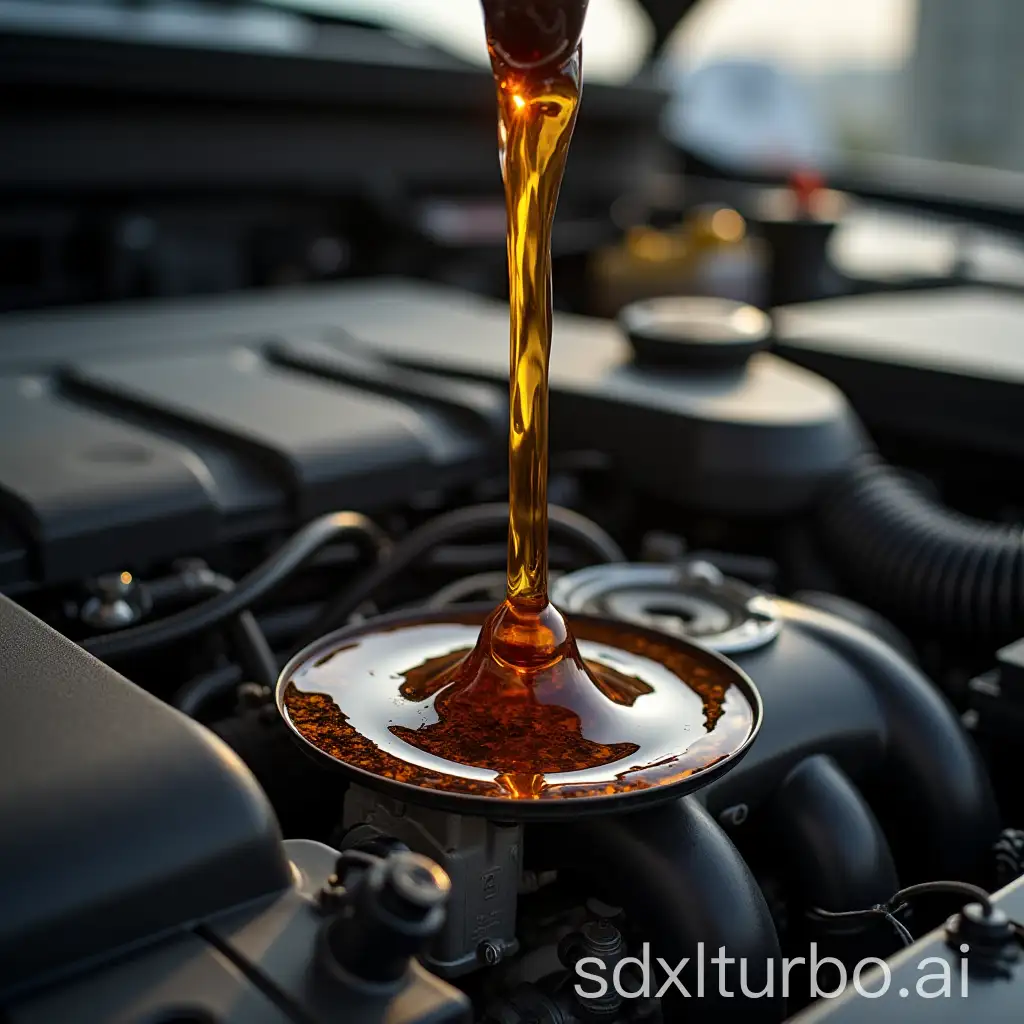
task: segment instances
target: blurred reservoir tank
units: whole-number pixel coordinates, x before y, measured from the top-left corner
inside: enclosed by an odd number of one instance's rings
[[[592,309],[597,315],[614,316],[624,306],[636,300],[666,296],[703,295],[761,305],[768,260],[764,244],[749,235],[745,218],[729,206],[703,205],[694,208],[679,222],[663,227],[636,225],[628,229],[621,241],[598,250],[591,259],[590,282]]]

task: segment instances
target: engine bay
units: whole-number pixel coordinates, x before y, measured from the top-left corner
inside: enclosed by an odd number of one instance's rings
[[[260,4],[27,5],[0,0],[0,84],[27,97],[0,122],[0,350],[0,1020],[5,1024],[622,1024],[1019,1020],[1024,919],[1024,815],[1015,757],[1024,726],[1024,373],[1020,203],[848,181],[833,189],[808,168],[747,178],[669,143],[664,89],[645,64],[629,81],[589,85],[556,219],[561,172],[576,123],[586,0],[549,0],[562,18],[539,21],[532,1],[482,0],[494,83],[472,63],[362,15]],[[891,277],[899,253],[850,273],[831,242],[865,214],[893,224],[910,210],[929,228],[1004,247],[1000,275],[961,255],[947,275]],[[642,0],[656,56],[688,5]],[[499,153],[508,209],[494,203],[492,86],[499,95]]]
[[[13,1021],[88,1020],[321,1020],[332,983],[346,987],[345,1020],[673,1020],[742,1011],[744,1020],[786,1020],[811,999],[810,979],[795,967],[783,992],[765,966],[815,949],[841,964],[890,955],[939,924],[966,899],[955,887],[885,908],[903,886],[945,880],[997,888],[1020,872],[1017,796],[1000,768],[1011,754],[1021,551],[1012,531],[952,512],[917,478],[892,468],[836,385],[772,352],[748,352],[710,372],[654,361],[615,322],[559,316],[552,363],[552,599],[571,616],[599,615],[687,639],[729,657],[757,684],[764,722],[747,756],[690,798],[631,814],[512,824],[416,805],[343,780],[300,750],[275,708],[273,687],[282,661],[311,638],[408,608],[474,610],[504,591],[502,304],[421,283],[383,280],[283,298],[230,298],[6,318],[4,435],[21,439],[0,457],[6,538],[5,617],[5,820],[7,871],[5,958]],[[697,945],[745,964],[721,968],[725,991],[772,992],[771,997],[683,999],[674,985],[659,999],[577,995],[574,966],[591,956],[628,979],[646,954],[681,967],[677,984],[694,991]],[[416,936],[393,933],[373,916],[394,871],[434,885],[420,861],[444,869],[448,915]],[[922,584],[884,561],[900,530],[935,549],[932,583]],[[177,964],[186,972],[167,997],[185,1016],[153,1016]],[[79,864],[71,887],[52,885],[66,856]],[[375,977],[398,957],[402,982]]]

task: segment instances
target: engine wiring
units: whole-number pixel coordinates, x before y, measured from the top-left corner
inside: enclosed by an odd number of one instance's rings
[[[868,908],[849,911],[828,911],[821,908],[812,908],[808,913],[809,918],[822,924],[835,923],[853,923],[877,918],[885,920],[894,930],[905,947],[913,944],[915,938],[896,915],[906,909],[912,901],[922,896],[937,894],[964,895],[980,905],[985,918],[992,914],[993,907],[989,894],[980,887],[967,882],[952,880],[936,880],[913,885],[899,890],[887,901]],[[1010,922],[1015,934],[1019,940],[1024,941],[1024,927],[1016,922]]]
[[[143,652],[151,652],[215,627],[245,611],[280,585],[327,544],[346,538],[360,539],[379,557],[390,548],[390,539],[369,517],[357,512],[341,511],[318,517],[298,531],[269,558],[229,589],[223,590],[211,599],[156,621],[84,641],[82,647],[101,660],[107,661]]]

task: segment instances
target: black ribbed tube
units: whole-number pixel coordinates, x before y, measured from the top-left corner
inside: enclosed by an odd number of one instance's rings
[[[854,464],[828,491],[820,509],[821,534],[831,560],[855,589],[879,609],[934,628],[997,644],[1024,635],[1024,532],[1020,526],[987,523],[944,508],[923,494],[911,481],[875,456]]]

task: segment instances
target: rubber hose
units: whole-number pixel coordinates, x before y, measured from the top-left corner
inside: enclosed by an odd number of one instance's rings
[[[955,633],[990,643],[1003,643],[1024,635],[1024,533],[1020,525],[990,524],[944,508],[923,494],[911,481],[873,455],[853,465],[827,492],[820,509],[821,534],[829,555],[854,588],[879,609],[917,621],[932,629]]]
[[[303,635],[300,646],[313,642],[323,635],[344,625],[352,613],[382,587],[396,579],[438,545],[490,530],[508,530],[508,504],[493,503],[467,507],[442,514],[428,521],[404,537],[380,563],[342,592],[321,611],[315,622]],[[551,504],[548,509],[549,527],[552,534],[560,535],[601,562],[621,562],[625,560],[624,553],[611,536],[595,523],[576,512]]]
[[[380,553],[389,543],[380,528],[364,515],[354,512],[339,512],[326,515],[312,521],[292,536],[282,547],[230,589],[205,602],[159,620],[111,634],[89,639],[81,645],[98,659],[107,660],[140,652],[155,650],[211,628],[247,609],[282,583],[323,547],[346,536],[355,536],[369,543]]]
[[[271,688],[276,684],[278,666],[274,655],[266,638],[251,611],[245,610],[227,621],[226,632],[237,662],[245,678]],[[204,597],[228,593],[235,588],[235,582],[225,575],[213,572],[203,562],[194,560],[192,564],[177,578],[179,587],[186,592]]]

